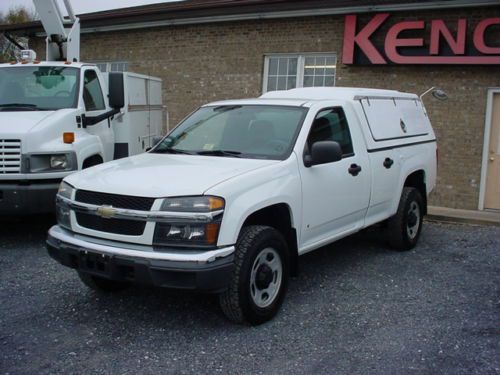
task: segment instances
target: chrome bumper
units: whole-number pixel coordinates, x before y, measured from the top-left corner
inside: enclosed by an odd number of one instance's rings
[[[109,241],[101,241],[97,239],[72,233],[56,225],[51,228],[48,233],[49,241],[55,240],[72,247],[80,249],[82,251],[90,251],[100,253],[106,255],[114,255],[151,260],[160,260],[178,262],[211,263],[218,259],[230,256],[234,253],[236,247],[230,246],[214,250],[204,251],[185,250],[162,252],[154,251],[152,247],[143,245],[125,244]]]

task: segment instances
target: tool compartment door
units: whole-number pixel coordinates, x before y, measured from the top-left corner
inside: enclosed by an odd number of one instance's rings
[[[421,137],[429,135],[431,131],[430,123],[427,117],[421,102],[418,98],[365,98],[360,100],[364,112],[366,117],[371,135],[374,141],[379,142],[400,139]]]

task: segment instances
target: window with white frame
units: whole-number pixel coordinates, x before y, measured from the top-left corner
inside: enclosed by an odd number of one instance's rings
[[[336,73],[336,54],[332,53],[325,54],[308,54],[286,55],[269,55],[265,56],[263,87],[263,92],[281,90],[286,90],[299,87],[315,87],[334,86]]]
[[[127,72],[128,70],[128,62],[124,61],[118,61],[108,62],[98,61],[100,62],[95,62],[96,66],[98,67],[100,71],[104,73],[109,72]]]

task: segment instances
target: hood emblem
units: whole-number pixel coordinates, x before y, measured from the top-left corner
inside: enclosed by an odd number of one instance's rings
[[[103,217],[101,218],[108,219],[113,218],[116,214],[116,209],[111,206],[100,206],[102,207],[97,208],[96,212],[98,216]]]
[[[403,132],[406,133],[407,133],[407,128],[405,124],[401,118],[400,122],[400,126]]]

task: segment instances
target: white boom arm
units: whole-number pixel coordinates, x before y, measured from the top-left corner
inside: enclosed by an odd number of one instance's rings
[[[80,26],[79,19],[75,16],[69,0],[64,0],[65,6],[72,24],[70,28],[65,28],[65,20],[59,7],[57,0],[33,0],[36,10],[40,17],[42,24],[47,35],[46,44],[46,49],[47,61],[79,61],[80,49]]]

